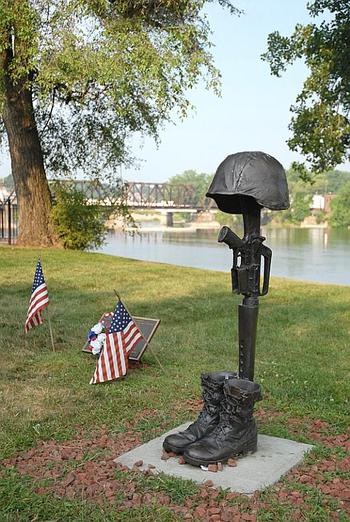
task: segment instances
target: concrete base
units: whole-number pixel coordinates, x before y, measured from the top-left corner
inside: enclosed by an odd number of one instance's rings
[[[161,436],[118,457],[115,461],[131,468],[135,462],[142,460],[143,464],[139,469],[147,469],[149,464],[155,465],[154,473],[160,472],[187,480],[192,480],[200,484],[209,479],[213,482],[214,486],[245,494],[251,494],[255,491],[260,490],[275,483],[287,472],[302,461],[304,454],[310,450],[312,446],[294,441],[262,435],[258,435],[258,452],[238,459],[236,468],[224,465],[223,471],[211,472],[185,464],[180,465],[176,457],[165,460],[160,460],[163,452],[162,445],[164,439],[168,434],[183,431],[190,423],[186,423]]]

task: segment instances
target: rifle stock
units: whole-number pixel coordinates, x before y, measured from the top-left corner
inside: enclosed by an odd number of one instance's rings
[[[218,238],[218,242],[222,243],[223,242],[228,245],[230,249],[237,249],[244,246],[244,241],[237,235],[227,226],[223,226],[220,231],[219,234]]]

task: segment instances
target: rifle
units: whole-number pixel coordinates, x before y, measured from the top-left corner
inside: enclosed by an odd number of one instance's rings
[[[233,252],[233,266],[231,270],[232,282],[232,289],[234,293],[249,296],[262,296],[268,294],[272,253],[271,249],[261,243],[267,238],[260,236],[254,237],[250,237],[246,240],[241,239],[227,226],[223,226],[219,233],[218,242],[227,244]],[[262,290],[261,291],[260,280],[261,256],[264,260],[264,273]]]
[[[241,201],[244,224],[244,235],[243,240],[226,225],[219,231],[218,242],[227,244],[233,252],[233,265],[231,270],[232,288],[234,293],[244,295],[242,304],[238,305],[239,356],[239,378],[253,380],[254,376],[255,350],[258,315],[259,297],[268,294],[269,285],[272,251],[262,243],[266,239],[260,235],[260,213],[261,207],[251,198],[246,199],[242,197]],[[261,263],[263,259],[264,271],[262,290],[260,281]]]

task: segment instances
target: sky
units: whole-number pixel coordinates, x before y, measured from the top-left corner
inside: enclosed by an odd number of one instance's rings
[[[214,173],[217,167],[228,154],[246,150],[261,150],[272,155],[288,168],[292,161],[301,159],[298,154],[289,150],[286,141],[290,135],[288,128],[291,116],[289,109],[298,94],[307,75],[307,69],[301,61],[288,68],[281,78],[271,76],[268,63],[262,61],[260,57],[267,47],[268,34],[278,29],[282,35],[291,35],[296,24],[310,21],[306,7],[306,0],[236,0],[235,5],[245,11],[241,16],[231,16],[227,10],[212,4],[207,11],[213,33],[212,37],[214,61],[222,75],[222,96],[218,97],[206,89],[202,81],[188,96],[195,108],[184,122],[175,117],[174,124],[167,124],[160,132],[160,143],[158,148],[152,139],[145,139],[142,143],[136,139],[132,140],[132,154],[141,159],[139,168],[121,169],[122,177],[130,181],[162,182],[173,176],[189,169],[207,173]],[[0,167],[0,176],[7,175],[10,170],[9,159],[3,155]]]
[[[220,162],[229,154],[246,150],[261,150],[275,157],[287,168],[293,160],[297,160],[301,157],[289,150],[286,141],[289,136],[288,126],[291,115],[289,110],[301,88],[308,71],[302,62],[296,63],[280,78],[271,76],[269,66],[259,58],[267,47],[267,35],[278,29],[284,36],[292,33],[296,23],[306,23],[310,20],[306,8],[306,0],[242,0],[235,5],[245,10],[240,17],[229,15],[228,11],[217,6],[211,6],[207,11],[213,33],[212,40],[215,45],[213,50],[214,60],[222,75],[222,97],[217,97],[213,92],[207,91],[203,83],[190,93],[189,98],[196,108],[185,121],[176,120],[175,125],[169,124],[160,132],[161,143],[158,148],[149,138],[144,141],[143,148],[135,141],[132,150],[142,161],[139,170],[131,169],[122,172],[124,178],[131,181],[161,182],[188,169],[193,169],[199,172],[214,173]]]

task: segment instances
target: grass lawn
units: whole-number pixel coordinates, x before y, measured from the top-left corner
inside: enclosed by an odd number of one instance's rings
[[[41,252],[44,273],[51,298],[50,311],[57,351],[52,353],[47,322],[25,335],[24,325],[38,250],[0,247],[0,347],[1,351],[0,408],[0,521],[108,521],[247,520],[270,521],[305,520],[309,521],[350,520],[349,385],[350,363],[350,288],[273,279],[269,295],[261,299],[256,360],[256,380],[263,385],[264,399],[256,406],[259,432],[315,444],[315,448],[300,469],[293,471],[272,488],[249,498],[167,477],[115,469],[111,458],[197,415],[200,395],[200,372],[237,368],[237,342],[236,305],[241,299],[231,294],[229,268],[227,274],[130,260],[103,255],[49,250]],[[161,323],[152,341],[152,351],[157,354],[165,370],[161,370],[150,350],[145,353],[142,367],[131,370],[125,379],[107,385],[89,386],[96,360],[81,351],[88,330],[105,311],[113,311],[115,304],[114,288],[118,290],[133,315],[160,318]]]

